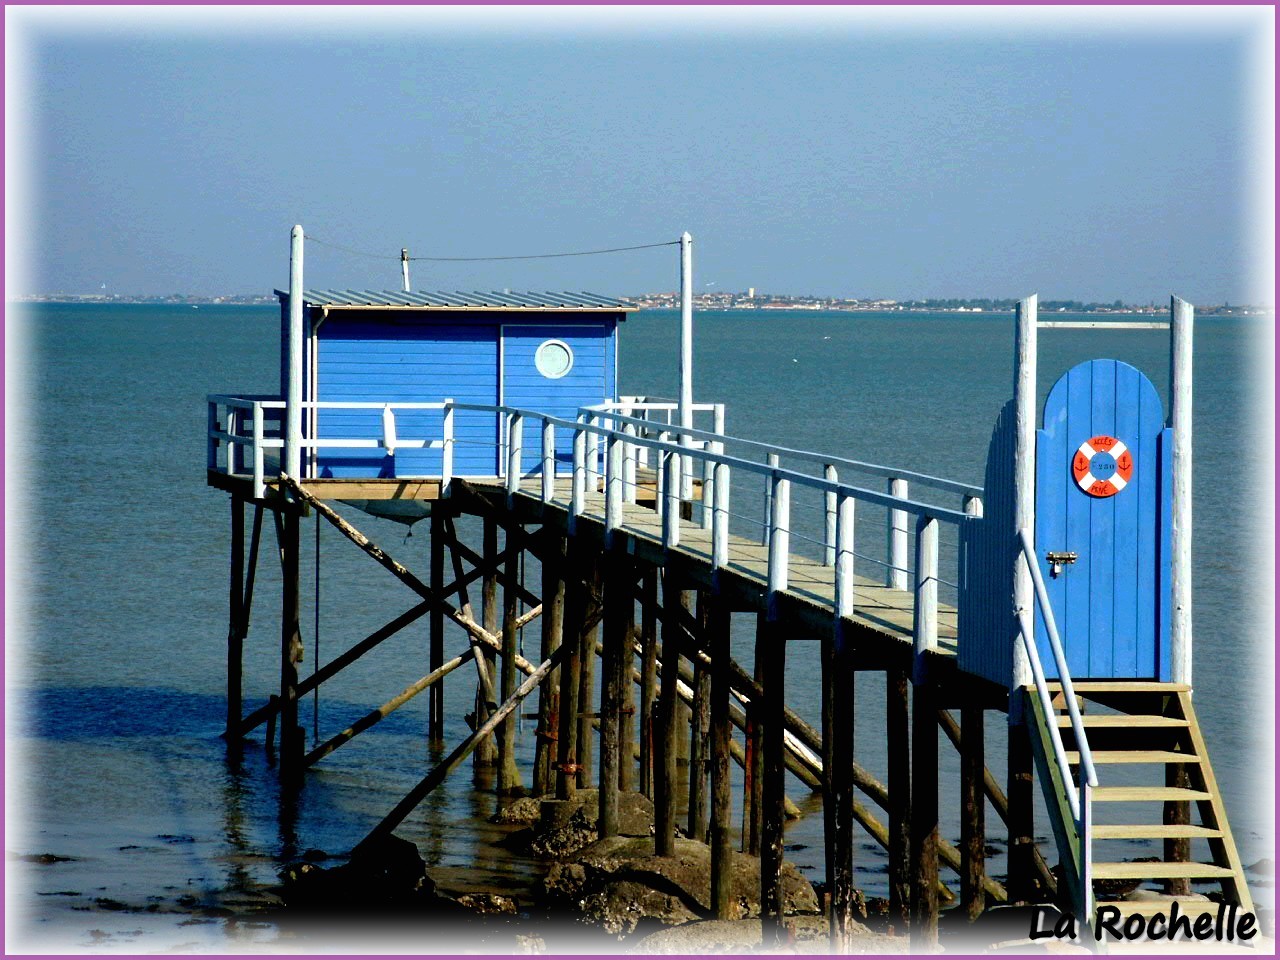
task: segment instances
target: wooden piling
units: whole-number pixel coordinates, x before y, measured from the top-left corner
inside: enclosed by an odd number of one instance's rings
[[[1036,899],[1036,888],[1034,876],[1034,776],[1032,751],[1028,729],[1025,723],[1012,720],[1009,725],[1008,766],[1008,865],[1006,886],[1010,903],[1026,903]],[[1011,700],[1023,696],[1023,690],[1019,689],[1011,692]],[[1010,703],[1011,712],[1015,710],[1015,704]]]
[[[620,645],[618,669],[620,678],[621,694],[619,709],[619,755],[621,759],[618,774],[618,790],[625,794],[635,790],[637,781],[636,700],[634,687],[632,682],[634,658],[636,568],[628,555],[624,567],[627,577],[622,603],[625,641]]]
[[[655,732],[655,708],[657,697],[657,637],[656,614],[658,607],[658,581],[656,569],[648,566],[643,575],[642,595],[644,599],[641,616],[641,646],[640,749],[640,790],[649,800],[654,800]]]
[[[913,685],[911,777],[911,814],[910,821],[912,878],[911,945],[918,952],[930,952],[937,946],[939,900],[938,895],[939,864],[938,851],[938,740],[936,695],[932,681],[927,678]]]
[[[689,776],[687,833],[690,838],[699,842],[706,842],[707,812],[706,782],[707,778],[707,738],[709,723],[710,673],[701,659],[694,657],[694,692],[689,743]],[[695,651],[703,648],[705,644],[709,594],[699,591],[696,616],[699,634],[694,638],[692,646]]]
[[[910,913],[911,893],[910,848],[911,791],[910,772],[910,737],[907,673],[902,668],[890,668],[886,673],[887,786],[889,803],[888,812],[888,869],[890,914],[896,921],[905,923]]]
[[[484,571],[481,583],[481,623],[484,629],[493,635],[498,632],[498,578],[497,561],[498,551],[496,522],[492,516],[484,515],[482,523],[482,538],[481,561]],[[497,758],[497,745],[492,738],[482,738],[474,748],[473,763],[480,766],[493,764]],[[491,708],[482,683],[478,683],[475,700],[475,728],[479,729],[487,719]],[[499,676],[496,655],[491,651],[483,651],[483,662],[477,661],[478,672],[492,680]]]
[[[961,907],[970,920],[976,919],[985,909],[985,803],[984,776],[986,772],[984,754],[984,711],[980,704],[969,698],[961,707],[961,849],[962,861],[961,884]]]
[[[748,722],[745,734],[743,835],[742,850],[752,856],[760,856],[763,770],[762,734],[763,726],[763,697],[754,695],[746,713]],[[762,612],[757,615],[755,648],[753,658],[753,676],[757,691],[762,691],[765,663],[763,647],[759,641],[765,630],[766,615]]]
[[[243,710],[242,704],[243,640],[242,624],[244,617],[244,574],[245,570],[244,535],[244,500],[237,496],[231,496],[231,534],[227,655],[227,706],[226,737],[229,744],[237,744],[241,738],[240,729]]]
[[[508,550],[503,576],[503,647],[501,665],[501,698],[504,703],[511,699],[517,687],[517,672],[516,659],[519,654],[519,631],[517,622],[519,617],[520,551],[514,547]],[[504,796],[521,792],[522,786],[515,755],[518,717],[510,713],[499,727],[497,791]]]
[[[1163,859],[1167,862],[1177,863],[1191,861],[1191,842],[1189,838],[1166,838],[1163,843]],[[1165,801],[1163,808],[1163,823],[1169,825],[1190,825],[1192,821],[1189,801]],[[1192,786],[1187,766],[1183,764],[1165,764],[1165,786],[1186,790]],[[1190,878],[1168,878],[1164,882],[1164,892],[1171,896],[1189,896],[1192,892]]]
[[[556,799],[567,800],[573,798],[577,785],[577,749],[580,678],[582,653],[581,639],[588,610],[587,586],[583,578],[580,559],[582,543],[571,537],[567,544],[564,572],[565,605],[563,645],[567,647],[561,670],[559,740],[557,744],[556,785]]]
[[[565,552],[565,539],[557,533],[548,531],[541,570],[543,603],[540,656],[543,661],[549,660],[562,643],[565,611],[565,586],[563,575]],[[555,668],[539,690],[537,741],[535,755],[533,796],[543,796],[555,790],[554,766],[560,729],[560,710],[561,668]]]
[[[633,605],[631,563],[624,551],[610,549],[605,556],[606,569],[603,620],[603,652],[601,667],[599,798],[598,835],[602,839],[616,835],[618,826],[619,781],[623,758],[621,752],[620,717],[624,685],[630,687],[629,669],[624,683],[624,664],[630,664],[624,655],[630,644],[630,622]],[[630,764],[631,757],[626,755],[626,765]]]
[[[282,565],[282,593],[280,683],[280,770],[283,778],[292,781],[301,775],[305,733],[298,722],[298,678],[297,663],[301,661],[303,652],[300,628],[300,517],[296,509],[278,511],[277,529]]]
[[[755,642],[763,648],[764,688],[762,747],[763,760],[760,867],[760,908],[762,923],[762,948],[766,950],[785,945],[786,935],[783,922],[781,871],[783,857],[785,810],[785,771],[783,734],[785,693],[785,636],[779,622],[765,618]]]
[[[445,530],[443,501],[437,501],[432,505],[430,518],[429,585],[438,596],[444,587],[444,568]],[[440,682],[431,687],[429,695],[428,737],[433,744],[444,743],[444,684]],[[430,669],[433,673],[442,666],[444,659],[444,615],[442,610],[434,608],[429,615],[429,653]]]
[[[853,877],[855,804],[853,771],[854,765],[855,680],[852,638],[847,635],[849,621],[837,616],[832,636],[824,639],[823,702],[823,767],[825,784],[824,809],[826,832],[827,874],[830,893],[829,924],[831,947],[834,952],[845,953],[853,950],[856,890]]]
[[[658,762],[655,771],[655,851],[658,856],[674,856],[677,782],[677,720],[680,641],[678,637],[682,602],[680,585],[677,576],[669,565],[663,568],[662,584],[663,604],[661,690],[657,716],[660,729],[656,738],[659,748],[655,753]]]
[[[732,808],[730,773],[731,724],[730,719],[730,674],[727,666],[731,655],[731,614],[723,597],[712,598],[706,641],[710,649],[712,668],[710,699],[710,751],[711,809],[710,843],[711,849],[711,906],[714,917],[720,920],[737,920],[737,910],[732,895],[733,857],[731,832]]]
[[[577,722],[578,726],[577,745],[577,786],[583,790],[592,787],[593,736],[594,680],[596,664],[596,644],[599,631],[599,604],[601,587],[600,556],[596,550],[584,555],[585,562],[579,571],[587,586],[587,604],[584,628],[579,639],[581,647]]]

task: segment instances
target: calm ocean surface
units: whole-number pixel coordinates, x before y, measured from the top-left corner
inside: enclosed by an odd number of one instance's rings
[[[274,883],[277,867],[309,849],[345,853],[424,773],[433,757],[425,744],[426,696],[319,764],[295,800],[282,802],[260,728],[239,765],[228,765],[223,740],[229,497],[205,486],[205,394],[278,390],[277,311],[273,308],[43,305],[27,310],[29,343],[9,357],[10,423],[7,450],[7,833],[10,949],[199,950],[276,940],[274,927],[235,924],[208,914],[252,904],[258,885]],[[1012,318],[1008,315],[748,312],[697,315],[696,398],[727,403],[729,434],[980,483],[990,430],[1012,387]],[[1245,864],[1272,856],[1273,585],[1257,576],[1259,558],[1268,573],[1274,525],[1267,446],[1253,426],[1259,406],[1247,375],[1267,320],[1197,320],[1195,416],[1195,701]],[[446,887],[521,887],[533,865],[491,847],[494,796],[473,788],[469,763],[403,827]],[[323,531],[318,640],[322,662],[412,604],[412,596],[327,527]],[[395,694],[426,670],[426,621],[380,647],[323,689],[318,716],[322,739]],[[1161,333],[1042,332],[1040,396],[1072,364],[1098,355],[1130,361],[1167,391],[1167,340]],[[625,324],[620,351],[623,393],[675,394],[677,317],[650,310]],[[266,699],[277,671],[279,580],[266,537],[245,661],[246,705]],[[883,776],[882,691],[875,677],[858,678],[859,760]],[[790,826],[788,856],[816,879],[823,875],[819,808],[793,780],[788,791],[812,815]],[[400,560],[425,567],[427,537],[350,510],[353,521]],[[797,642],[788,660],[788,700],[807,716],[816,714],[816,644]],[[471,684],[446,683],[449,746],[464,737]],[[314,662],[313,563],[304,549],[304,675]],[[859,882],[870,896],[884,893],[883,859],[866,844],[858,854]],[[1002,771],[1001,716],[990,716],[988,764]],[[944,791],[959,792],[954,759],[944,747]],[[26,404],[26,435],[13,430],[15,388]],[[750,663],[749,633],[735,639],[735,657]],[[1262,904],[1275,902],[1269,882],[1253,889]],[[305,522],[304,545],[314,545],[314,521]],[[944,835],[956,840],[957,824],[944,818]],[[313,706],[308,698],[301,715],[310,729]],[[66,860],[30,862],[45,853]]]

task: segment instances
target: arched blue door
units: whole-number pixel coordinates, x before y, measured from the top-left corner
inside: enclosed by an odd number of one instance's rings
[[[1092,360],[1072,368],[1053,387],[1045,403],[1043,425],[1037,436],[1036,506],[1036,541],[1038,557],[1073,678],[1169,679],[1168,606],[1171,430],[1165,428],[1161,401],[1151,382],[1133,366],[1114,360]],[[1037,643],[1047,676],[1057,676],[1042,618],[1037,614]],[[1056,570],[1047,558],[1050,553],[1060,555]]]

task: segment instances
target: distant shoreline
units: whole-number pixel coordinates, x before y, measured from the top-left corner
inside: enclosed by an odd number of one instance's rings
[[[727,301],[725,294],[694,297],[694,308],[703,312],[739,311],[897,313],[1007,314],[1013,312],[1015,300],[992,299],[901,301],[864,301],[782,296],[762,296]],[[279,302],[275,296],[201,296],[193,295],[133,296],[49,294],[11,297],[6,302],[16,304],[47,303],[52,304],[190,306],[277,306]],[[1082,304],[1072,301],[1041,300],[1040,311],[1045,314],[1056,313],[1102,315],[1119,314],[1165,315],[1168,311],[1168,304]],[[1199,316],[1269,316],[1275,314],[1272,305],[1195,305]],[[645,295],[624,298],[643,310],[678,310],[678,302],[672,295]]]

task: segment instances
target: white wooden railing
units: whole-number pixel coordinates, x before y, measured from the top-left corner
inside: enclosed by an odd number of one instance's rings
[[[867,462],[789,448],[725,435],[723,429],[723,409],[716,412],[716,430],[683,429],[668,422],[661,426],[626,414],[625,405],[619,402],[619,412],[601,406],[584,408],[583,414],[590,423],[610,422],[630,435],[681,439],[692,446],[722,454],[731,453],[741,459],[757,459],[770,469],[786,465],[797,473],[821,470],[821,477],[836,484],[841,477],[872,477],[884,480],[889,497],[909,502],[911,485],[938,494],[959,496],[961,511],[972,516],[982,516],[982,488],[961,482]],[[886,586],[906,591],[910,578],[908,511],[890,506],[886,515],[886,560],[858,555],[884,566]],[[822,558],[827,567],[835,564],[838,547],[836,494],[829,492],[823,495],[821,509],[823,517]],[[715,481],[710,461],[703,457],[701,519],[704,529],[711,526]],[[758,522],[763,545],[770,543],[773,489],[767,481],[762,490],[763,513]],[[683,463],[684,499],[690,499],[691,459],[687,455]],[[635,464],[637,455],[627,452],[624,463]],[[643,447],[638,456],[641,467],[648,464]],[[633,470],[628,473],[628,488],[632,488]],[[589,473],[594,474],[599,468],[589,462]],[[734,515],[750,522],[752,517]]]
[[[557,432],[573,436],[569,524],[585,513],[588,491],[604,491],[606,530],[611,533],[621,524],[623,504],[638,499],[637,469],[650,464],[655,473],[656,501],[666,547],[678,546],[683,525],[692,524],[711,532],[714,566],[727,566],[730,520],[730,495],[735,483],[758,483],[763,494],[762,542],[768,547],[767,582],[772,596],[788,589],[794,527],[793,497],[807,495],[825,515],[821,559],[832,571],[835,610],[846,616],[853,610],[855,549],[858,502],[886,511],[886,584],[915,594],[914,633],[920,651],[938,646],[938,584],[956,582],[940,578],[939,526],[958,526],[981,515],[980,488],[914,472],[729,437],[724,434],[631,415],[674,411],[672,402],[629,398],[625,401],[582,409],[575,421],[510,406],[453,402],[407,403],[307,402],[304,410],[380,410],[382,415],[380,435],[346,439],[303,437],[301,449],[441,449],[441,487],[446,497],[454,477],[455,411],[494,413],[500,426],[495,442],[502,454],[500,476],[513,499],[525,478],[539,473],[541,499],[551,502],[563,467],[556,458]],[[268,424],[283,420],[284,401],[276,397],[210,396],[209,402],[208,468],[252,476],[254,497],[266,495],[266,453],[284,448],[279,428],[268,430]],[[396,425],[397,411],[442,410],[440,434],[432,437],[401,437]],[[961,509],[909,499],[909,485],[962,497]],[[525,421],[539,425],[537,458],[525,456]],[[692,500],[692,478],[701,478],[701,493],[690,521],[681,520],[681,505]],[[885,480],[885,493],[852,484],[848,477],[859,473]],[[698,404],[695,409],[712,414],[713,425],[723,430],[723,405]],[[913,537],[915,562],[909,563],[908,553]],[[219,449],[225,449],[225,463],[219,464]],[[914,534],[907,519],[915,516]]]
[[[815,476],[784,467],[768,456],[763,464],[724,452],[725,446],[738,440],[673,424],[659,424],[658,437],[644,435],[655,423],[595,409],[586,409],[573,421],[535,411],[499,405],[455,403],[453,409],[501,414],[504,435],[500,439],[507,453],[503,471],[508,498],[514,498],[535,468],[542,475],[538,494],[545,503],[555,500],[559,468],[555,455],[557,431],[569,431],[574,439],[568,514],[571,532],[586,511],[588,491],[603,491],[606,539],[623,524],[624,503],[634,500],[638,488],[629,478],[627,463],[646,450],[657,474],[656,509],[661,519],[663,545],[669,549],[679,545],[684,524],[694,524],[711,532],[712,564],[719,569],[729,565],[730,492],[735,475],[761,478],[769,496],[766,575],[771,605],[789,585],[793,492],[802,491],[833,502],[833,528],[831,562],[834,592],[833,609],[841,616],[851,615],[854,607],[855,507],[859,501],[915,518],[914,613],[913,632],[918,652],[934,649],[938,644],[939,525],[962,525],[980,514],[910,500],[906,497],[858,487],[824,476]],[[700,518],[682,520],[684,463],[690,463],[703,481]],[[525,421],[539,423],[540,448],[538,458],[525,458]],[[601,464],[593,464],[592,449],[602,447]],[[976,501],[975,488],[955,484]],[[897,471],[867,464],[893,478]],[[923,478],[951,487],[951,481]],[[616,423],[613,427],[603,426],[602,419]],[[813,459],[831,461],[813,453]]]
[[[1039,705],[1039,735],[1050,738],[1055,769],[1050,776],[1067,802],[1072,823],[1059,823],[1065,842],[1061,859],[1065,869],[1069,859],[1074,862],[1075,876],[1068,876],[1078,921],[1086,927],[1092,923],[1094,900],[1092,886],[1092,835],[1091,791],[1098,786],[1098,779],[1053,612],[1030,532],[1024,528],[1018,532],[1018,545],[1022,561],[1026,564],[1034,585],[1036,601],[1041,613],[1057,668],[1061,690],[1077,746],[1080,773],[1078,786],[1072,775],[1052,704],[1052,699],[1037,648],[1031,610],[1017,610],[1020,639],[1029,661]],[[1051,816],[1058,816],[1051,802],[1048,807]]]
[[[207,468],[231,474],[250,474],[253,479],[253,497],[266,496],[266,452],[283,449],[284,441],[279,426],[269,435],[268,423],[282,423],[286,403],[277,396],[238,397],[211,395],[208,399]],[[379,435],[359,438],[302,438],[300,448],[305,451],[328,449],[383,449],[391,456],[399,449],[442,449],[442,471],[452,475],[453,437],[453,408],[451,399],[433,403],[401,402],[392,403],[324,401],[302,403],[303,412],[321,410],[368,410],[381,412]],[[436,410],[443,411],[442,435],[434,437],[400,436],[397,428],[396,415],[397,411],[418,412]],[[226,449],[224,463],[218,463],[219,448]]]

